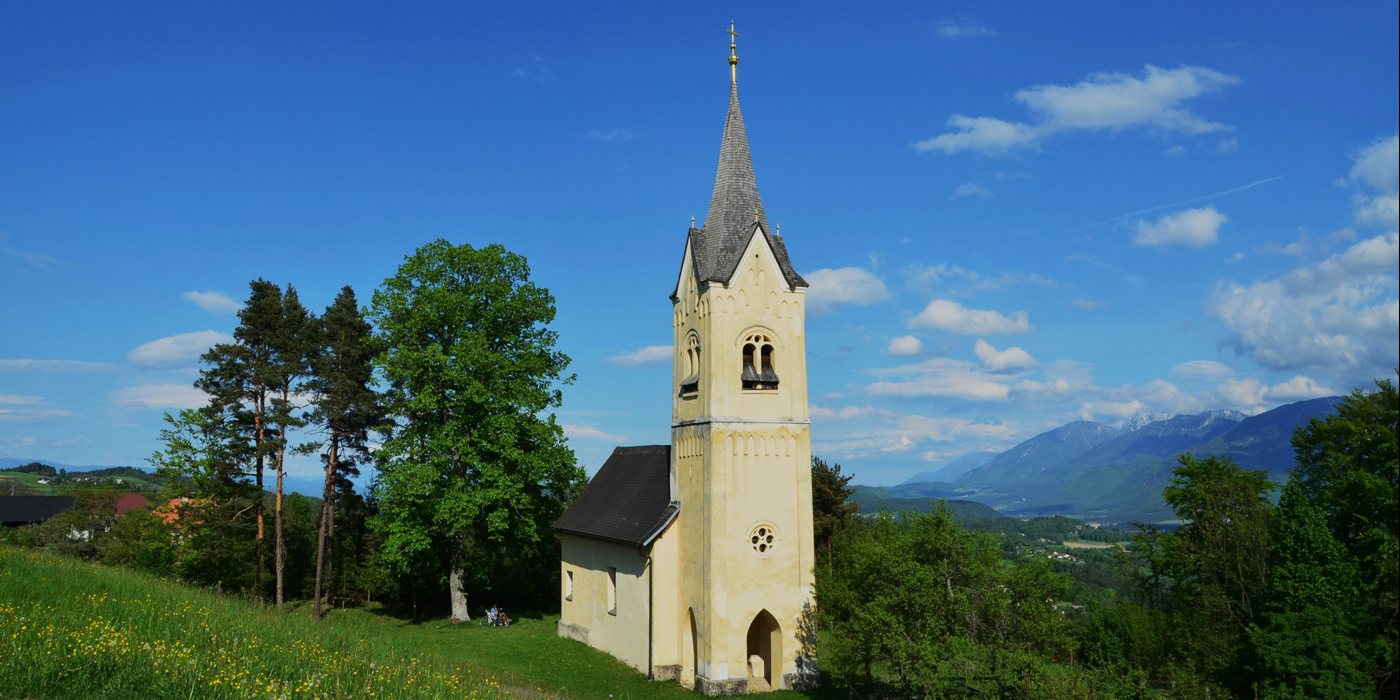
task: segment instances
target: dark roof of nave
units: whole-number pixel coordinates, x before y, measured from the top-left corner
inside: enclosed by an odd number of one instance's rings
[[[806,287],[807,283],[793,268],[782,238],[773,234],[768,222],[758,190],[738,98],[737,83],[731,83],[731,92],[712,197],[702,228],[689,230],[697,278],[702,282],[727,282],[737,267],[757,225],[769,243],[788,285]]]
[[[617,447],[612,454],[565,513],[552,525],[556,531],[641,547],[674,515],[673,510],[678,506],[670,501],[670,445],[665,445]]]

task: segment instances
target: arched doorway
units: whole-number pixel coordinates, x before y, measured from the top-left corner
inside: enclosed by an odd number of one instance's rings
[[[679,681],[683,688],[694,688],[698,664],[698,635],[694,612],[692,607],[688,612],[688,624],[683,633],[683,646],[681,660],[681,669]]]
[[[755,686],[762,690],[762,686],[751,681],[761,678],[768,687],[774,689],[781,687],[782,669],[781,629],[773,615],[766,610],[761,610],[755,617],[747,632],[746,657],[749,661],[749,673],[751,690]]]

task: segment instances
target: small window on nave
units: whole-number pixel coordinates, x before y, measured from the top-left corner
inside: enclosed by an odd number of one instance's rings
[[[744,390],[777,390],[780,380],[775,370],[775,349],[771,338],[761,333],[754,333],[745,338],[742,346],[743,350],[741,383]]]

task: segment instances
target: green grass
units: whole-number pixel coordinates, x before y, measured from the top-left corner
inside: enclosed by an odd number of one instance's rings
[[[120,493],[138,492],[153,498],[160,488],[154,479],[127,475],[116,477],[123,479],[123,484],[116,484],[113,477],[104,477],[102,482],[80,482],[75,479],[87,475],[80,472],[69,475],[66,481],[55,483],[54,478],[34,473],[0,470],[0,496],[9,496],[11,484],[16,485],[16,495],[66,495],[78,488],[99,486],[113,489]],[[37,483],[42,477],[51,481],[46,484]]]
[[[507,629],[449,624],[444,618],[414,625],[374,609],[334,611],[318,625],[302,605],[280,611],[169,581],[53,555],[0,546],[0,696],[28,698],[209,698],[278,697],[497,698],[696,698],[673,682],[655,683],[608,655],[556,635],[557,616],[526,616]],[[780,691],[766,696],[776,700],[806,696]]]

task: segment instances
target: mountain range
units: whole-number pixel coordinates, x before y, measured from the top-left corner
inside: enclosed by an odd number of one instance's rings
[[[1293,466],[1292,432],[1310,420],[1332,414],[1341,397],[1327,397],[1288,404],[1251,417],[1235,411],[1212,411],[1188,415],[1136,417],[1117,427],[1089,421],[1075,421],[1039,434],[999,454],[975,453],[915,476],[879,495],[887,499],[944,498],[983,502],[1011,516],[1070,515],[1084,519],[1120,522],[1167,520],[1174,516],[1160,497],[1180,454],[1228,457],[1247,469],[1264,469],[1273,481],[1284,482]],[[873,506],[877,491],[862,492],[865,507]]]

